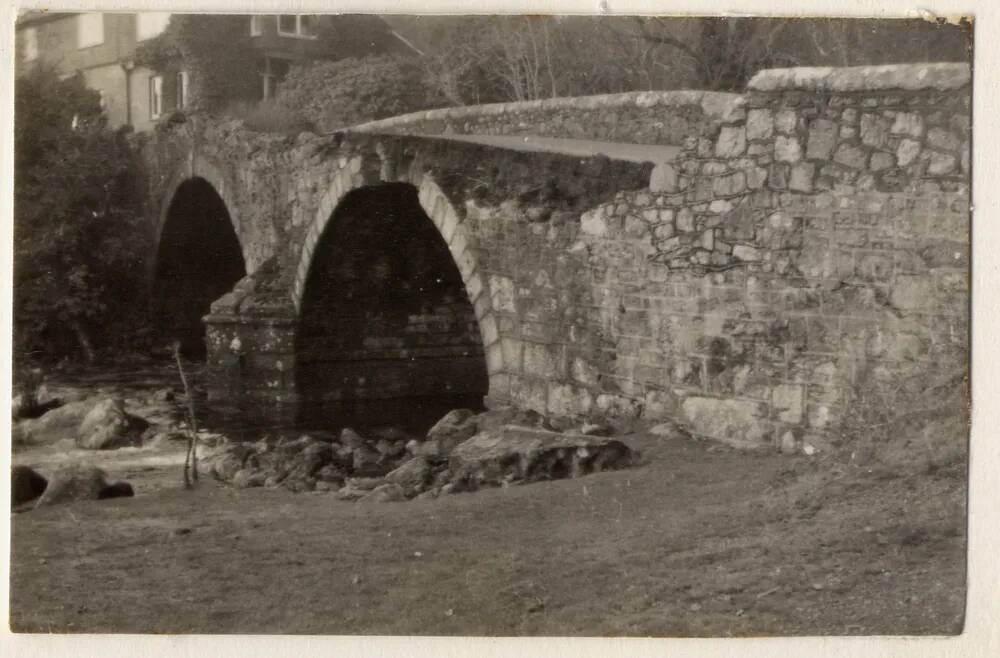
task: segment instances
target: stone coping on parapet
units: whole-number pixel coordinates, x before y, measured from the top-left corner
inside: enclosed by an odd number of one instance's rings
[[[914,63],[888,65],[845,67],[801,67],[763,70],[754,75],[747,85],[748,91],[765,92],[792,91],[809,91],[839,93],[881,91],[955,90],[969,85],[971,81],[971,66],[966,63]]]
[[[739,93],[692,90],[672,90],[668,91],[640,91],[609,94],[441,108],[415,112],[343,128],[334,132],[379,132],[422,122],[460,120],[472,118],[564,110],[581,111],[632,107],[643,108],[700,106],[706,116],[724,123],[740,119],[745,98]],[[967,63],[915,63],[886,65],[846,67],[801,67],[761,70],[747,84],[747,92],[772,92],[789,90],[830,92],[953,90],[965,87],[971,83],[971,66]]]
[[[742,107],[743,99],[740,94],[723,92],[688,90],[641,91],[599,95],[545,99],[539,100],[441,108],[420,111],[365,123],[341,129],[341,131],[360,132],[375,132],[424,121],[442,121],[501,115],[561,110],[593,110],[632,107],[642,108],[699,106],[707,116],[725,122],[741,118],[738,112]]]

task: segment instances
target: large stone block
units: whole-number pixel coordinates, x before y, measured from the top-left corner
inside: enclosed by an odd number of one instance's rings
[[[902,139],[898,147],[896,155],[899,166],[906,166],[912,163],[917,158],[921,151],[921,142],[911,139]]]
[[[739,447],[756,447],[767,445],[770,439],[772,428],[771,424],[767,419],[767,405],[756,401],[724,399],[692,396],[685,399],[682,405],[683,414],[693,433]]]
[[[924,129],[924,119],[920,114],[901,112],[896,114],[895,120],[890,130],[893,135],[904,135],[914,137],[919,137],[923,135]]]
[[[824,160],[829,159],[837,143],[838,129],[838,124],[827,119],[815,119],[810,126],[806,154],[807,159],[819,159]]]
[[[678,187],[678,175],[675,167],[666,163],[661,163],[656,165],[651,173],[649,186],[652,193],[672,193],[677,191]]]
[[[839,147],[834,157],[834,161],[845,166],[855,169],[864,169],[867,161],[867,151],[862,147],[843,144]]]
[[[861,139],[864,144],[878,148],[882,147],[886,144],[888,137],[888,123],[879,115],[866,113],[861,116],[860,125],[860,133]]]
[[[775,140],[775,147],[774,156],[776,160],[787,162],[796,162],[802,159],[802,149],[799,140],[793,136],[778,135]]]
[[[804,386],[795,384],[782,384],[774,387],[772,391],[772,408],[777,414],[778,419],[785,423],[798,424],[802,422],[804,410]]]
[[[715,146],[715,153],[717,157],[737,157],[743,154],[746,148],[746,130],[744,126],[723,126],[721,130]]]
[[[774,117],[772,111],[768,109],[752,109],[747,112],[746,133],[746,138],[750,140],[759,140],[770,139],[773,133],[774,125]]]

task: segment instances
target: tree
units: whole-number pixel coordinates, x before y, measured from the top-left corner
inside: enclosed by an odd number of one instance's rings
[[[920,20],[812,19],[713,17],[661,18],[657,17],[509,16],[505,17],[387,17],[394,26],[416,42],[424,53],[420,60],[428,84],[454,105],[645,90],[689,88],[741,92],[749,79],[760,69],[791,66],[844,66],[925,61],[969,61],[970,25],[943,25]]]
[[[54,70],[39,68],[17,79],[15,98],[14,274],[15,348],[19,354],[34,353],[47,358],[81,355],[93,360],[98,350],[133,332],[137,317],[143,269],[137,249],[140,232],[139,192],[134,155],[124,132],[108,130],[97,92],[87,89],[79,76],[62,81]]]

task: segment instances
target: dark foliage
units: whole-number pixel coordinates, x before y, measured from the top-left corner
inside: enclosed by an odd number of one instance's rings
[[[86,88],[79,77],[61,80],[53,70],[39,69],[17,80],[15,99],[15,177],[14,306],[16,359],[29,354],[46,359],[83,355],[91,359],[104,348],[120,346],[123,339],[134,336],[140,325],[142,267],[139,252],[139,191],[135,155],[124,132],[108,130],[97,93]]]
[[[350,58],[337,61],[319,61],[293,67],[279,89],[279,102],[290,111],[298,112],[320,129],[328,131],[367,121],[406,113],[442,104],[429,96],[423,83],[421,69],[410,60],[391,56],[371,56],[358,59]]]

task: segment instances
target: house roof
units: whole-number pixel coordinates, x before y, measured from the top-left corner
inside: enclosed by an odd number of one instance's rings
[[[46,10],[23,10],[16,19],[15,27],[17,30],[34,25],[61,19],[76,15],[78,12],[53,12]]]

